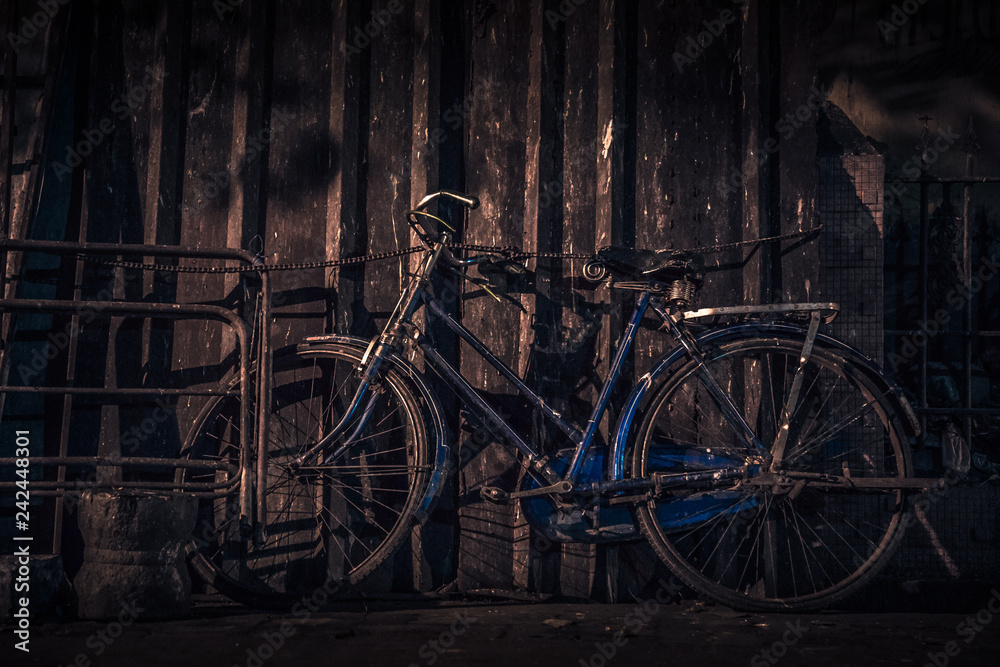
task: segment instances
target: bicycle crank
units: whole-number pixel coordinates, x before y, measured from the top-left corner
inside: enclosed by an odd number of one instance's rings
[[[486,486],[480,489],[480,495],[483,499],[498,503],[520,498],[542,496],[552,494],[559,494],[571,492],[574,487],[571,481],[561,481],[551,485],[532,489],[528,489],[512,493],[503,490],[498,487],[490,486]]]

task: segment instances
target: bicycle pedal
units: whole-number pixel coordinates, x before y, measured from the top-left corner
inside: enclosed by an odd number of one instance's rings
[[[510,494],[499,487],[485,486],[480,489],[480,495],[482,499],[497,503],[504,503],[510,501]]]

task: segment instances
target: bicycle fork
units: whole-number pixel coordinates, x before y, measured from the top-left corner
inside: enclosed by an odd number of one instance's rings
[[[420,271],[412,277],[380,335],[371,341],[356,370],[361,375],[361,381],[347,409],[332,430],[314,445],[293,460],[292,465],[299,468],[318,456],[325,462],[335,459],[344,454],[356,441],[363,431],[376,407],[381,392],[377,390],[379,371],[385,356],[397,348],[402,337],[404,324],[408,323],[420,301],[421,290],[428,286],[428,278],[444,247],[444,242],[437,244],[426,260]],[[355,425],[337,448],[331,452],[326,452],[336,440],[348,432],[352,420],[360,412],[360,416]]]

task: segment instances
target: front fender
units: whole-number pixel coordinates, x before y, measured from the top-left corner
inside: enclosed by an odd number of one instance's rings
[[[649,371],[641,377],[634,387],[616,424],[609,460],[609,475],[612,480],[623,479],[625,474],[625,460],[631,445],[630,441],[636,416],[650,390],[659,385],[658,380],[671,370],[673,366],[688,359],[682,348],[676,347],[659,359]],[[904,416],[903,425],[909,436],[914,437],[919,434],[918,422],[912,409],[900,391],[889,382],[879,365],[854,347],[824,334],[818,334],[816,344],[837,352],[849,359],[878,385],[899,413]],[[722,344],[730,340],[765,336],[790,338],[803,338],[807,333],[806,327],[795,323],[781,321],[777,322],[748,322],[723,326],[704,333],[697,340],[700,347]]]
[[[431,434],[431,443],[434,450],[434,467],[426,494],[417,510],[417,519],[422,522],[429,514],[437,501],[441,488],[453,468],[448,441],[448,430],[440,403],[435,394],[427,384],[422,374],[411,364],[395,353],[389,353],[384,360],[397,372],[411,382],[425,404],[435,433]],[[299,347],[307,347],[311,349],[322,349],[324,344],[335,343],[356,348],[362,356],[369,345],[370,340],[354,336],[334,334],[307,338]]]

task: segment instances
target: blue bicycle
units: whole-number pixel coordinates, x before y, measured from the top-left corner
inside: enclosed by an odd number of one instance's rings
[[[837,305],[817,303],[690,309],[703,277],[703,260],[694,253],[604,249],[585,265],[585,277],[636,293],[636,304],[586,425],[569,424],[453,316],[433,294],[431,278],[439,268],[462,272],[497,261],[495,253],[456,255],[447,223],[426,210],[440,198],[476,209],[476,198],[448,190],[426,196],[407,218],[422,242],[420,262],[381,333],[370,341],[343,335],[320,335],[273,355],[266,433],[259,434],[260,447],[248,446],[239,427],[239,395],[233,391],[205,408],[185,449],[186,457],[230,462],[209,475],[184,470],[185,482],[232,482],[226,495],[202,501],[200,526],[191,547],[193,565],[221,591],[249,604],[290,604],[323,584],[340,588],[357,585],[391,554],[430,510],[453,461],[445,415],[424,377],[403,354],[417,351],[476,415],[516,453],[524,469],[518,488],[485,487],[481,497],[496,503],[520,503],[532,526],[552,540],[610,542],[646,538],[669,569],[694,590],[737,609],[765,611],[813,609],[838,602],[873,579],[901,539],[907,494],[928,487],[929,480],[913,478],[909,448],[918,426],[912,410],[876,364],[853,348],[820,332],[820,325],[836,316]],[[518,432],[433,345],[422,322],[438,320],[482,356],[566,438],[566,447],[552,450]],[[649,314],[676,344],[639,379],[613,428],[609,445],[595,445],[597,431],[640,325]],[[263,499],[251,518],[238,508],[249,478]],[[697,334],[690,324],[716,323]]]

